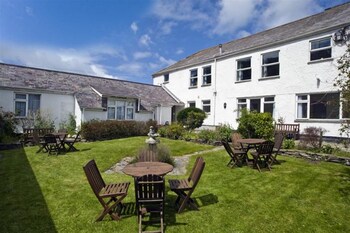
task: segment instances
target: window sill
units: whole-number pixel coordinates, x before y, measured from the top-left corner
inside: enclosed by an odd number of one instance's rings
[[[201,87],[204,87],[211,86],[211,84],[202,84]]]
[[[189,87],[187,88],[189,89],[195,89],[199,86],[191,86]]]
[[[309,122],[314,123],[340,123],[343,121],[339,119],[296,119],[293,121],[297,123],[302,123],[304,122],[311,123]]]
[[[335,59],[333,58],[324,58],[326,59],[322,59],[310,61],[306,64],[312,64],[324,62],[332,61]]]
[[[170,81],[167,81],[163,82],[163,84],[168,84],[169,82]]]
[[[258,81],[262,81],[274,79],[278,79],[281,77],[278,75],[276,76],[262,77],[258,79]]]
[[[251,79],[247,80],[243,80],[235,81],[235,85],[237,83],[242,83],[251,82]]]

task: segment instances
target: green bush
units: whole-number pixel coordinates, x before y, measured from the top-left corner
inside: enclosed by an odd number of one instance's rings
[[[199,139],[204,141],[206,143],[211,143],[215,141],[219,140],[220,135],[219,137],[218,131],[211,130],[207,129],[203,129],[205,130],[202,130],[198,133],[198,137]]]
[[[259,113],[254,111],[250,112],[246,109],[242,109],[241,116],[237,121],[239,122],[239,125],[237,130],[243,137],[248,138],[258,138],[271,139],[273,136],[274,128],[273,119],[270,113]]]
[[[161,144],[157,144],[156,153],[156,155],[158,159],[158,161],[170,164],[170,165],[175,166],[175,164],[174,160],[171,155],[169,148],[166,146]],[[136,163],[142,155],[147,155],[145,154],[149,153],[149,146],[147,145],[139,150],[139,153],[137,157],[132,161],[132,163]]]
[[[187,128],[187,129],[191,130],[202,126],[203,122],[206,117],[206,113],[202,110],[198,108],[193,107],[189,107],[182,110],[177,114],[177,121]]]
[[[1,110],[0,111],[0,143],[5,143],[9,142],[14,141],[15,137],[15,130],[16,124],[15,115],[11,112],[5,112]]]
[[[82,136],[87,140],[91,141],[100,140],[113,139],[129,137],[136,136],[144,136],[148,134],[149,130],[148,126],[151,122],[128,121],[124,121],[106,120],[108,121],[91,120],[82,124],[81,129]]]
[[[221,140],[229,141],[230,140],[233,129],[231,128],[229,124],[221,124],[216,130],[218,133],[220,141]]]
[[[176,123],[174,123],[166,127],[167,129],[166,137],[170,138],[171,139],[180,139],[182,136],[185,130],[184,129],[182,124]]]
[[[295,147],[295,140],[293,139],[285,139],[283,142],[282,148],[285,149],[294,149]]]

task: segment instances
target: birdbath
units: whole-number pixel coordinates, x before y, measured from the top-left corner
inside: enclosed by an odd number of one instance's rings
[[[153,127],[154,126],[150,126],[150,130],[148,134],[146,134],[150,137],[144,141],[149,145],[149,151],[152,153],[156,154],[157,145],[156,144],[160,141],[156,139],[159,135],[160,134],[155,133]]]

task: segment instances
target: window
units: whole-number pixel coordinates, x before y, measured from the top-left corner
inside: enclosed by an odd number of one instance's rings
[[[189,101],[188,103],[188,107],[196,107],[196,105],[195,101]]]
[[[310,61],[320,60],[322,59],[329,58],[332,56],[331,43],[331,38],[324,38],[318,40],[310,41]]]
[[[275,105],[274,101],[274,97],[264,97],[264,110],[265,114],[267,112],[271,114],[271,116],[273,116],[274,110],[274,105]]]
[[[345,100],[343,101],[342,102],[342,118],[350,118],[350,102]]]
[[[211,66],[206,66],[208,67],[203,67],[203,85],[211,85]]]
[[[168,83],[169,81],[169,74],[164,74],[164,83]]]
[[[249,99],[243,98],[241,98],[237,99],[237,109],[238,113],[237,117],[240,117],[242,109],[245,108],[249,110],[250,111],[263,112],[267,112],[271,114],[272,116],[274,115],[275,97],[273,96],[268,96],[270,97],[254,98]]]
[[[238,99],[237,102],[237,112],[238,112],[237,116],[238,118],[242,115],[241,114],[242,109],[247,108],[247,100],[245,99]]]
[[[237,61],[237,81],[240,81],[251,80],[251,58],[249,57],[250,58],[246,58],[238,60]]]
[[[339,93],[323,93],[321,94],[299,95],[297,97],[297,118],[302,119],[310,118],[311,119],[339,119],[340,108],[340,104],[339,100],[340,96]]]
[[[211,112],[210,101],[211,100],[203,100],[202,103],[202,108],[204,112],[209,113]]]
[[[108,100],[107,117],[107,119],[113,119],[122,120],[126,120],[124,119],[130,120],[134,119],[135,107],[136,106],[135,101],[115,100]]]
[[[16,116],[21,117],[26,117],[29,115],[27,114],[33,113],[39,110],[40,108],[40,95],[38,94],[22,94],[19,93],[15,94],[15,112]]]
[[[262,77],[270,77],[279,76],[280,72],[279,74],[279,51],[275,51],[273,52],[267,53],[262,55]]]
[[[190,72],[190,87],[197,87],[198,79],[198,70],[196,69],[192,70]]]

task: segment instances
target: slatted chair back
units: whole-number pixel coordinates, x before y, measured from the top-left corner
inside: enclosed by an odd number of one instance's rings
[[[135,185],[136,205],[138,216],[139,232],[143,232],[142,229],[142,222],[143,224],[142,217],[147,213],[160,213],[160,232],[163,232],[164,227],[163,223],[164,219],[165,181],[163,177],[157,175],[149,174],[141,177],[135,178]]]
[[[260,155],[271,155],[272,152],[274,147],[274,142],[268,141],[265,142],[259,145],[259,147],[257,149],[257,153]]]
[[[275,134],[274,141],[274,149],[276,149],[277,153],[278,153],[282,146],[284,138],[285,135],[283,133],[279,132]]]
[[[199,181],[205,166],[205,163],[203,158],[201,157],[197,157],[195,164],[191,172],[189,179],[192,183],[192,190],[191,188],[190,193],[192,193],[197,185]]]
[[[232,133],[231,137],[232,145],[235,149],[237,149],[241,148],[241,144],[237,141],[240,139],[242,139],[242,138],[241,134],[237,133]]]
[[[101,203],[101,198],[99,195],[99,194],[101,191],[106,185],[97,167],[95,160],[90,160],[83,168],[84,171],[86,175],[88,181],[94,193]]]

